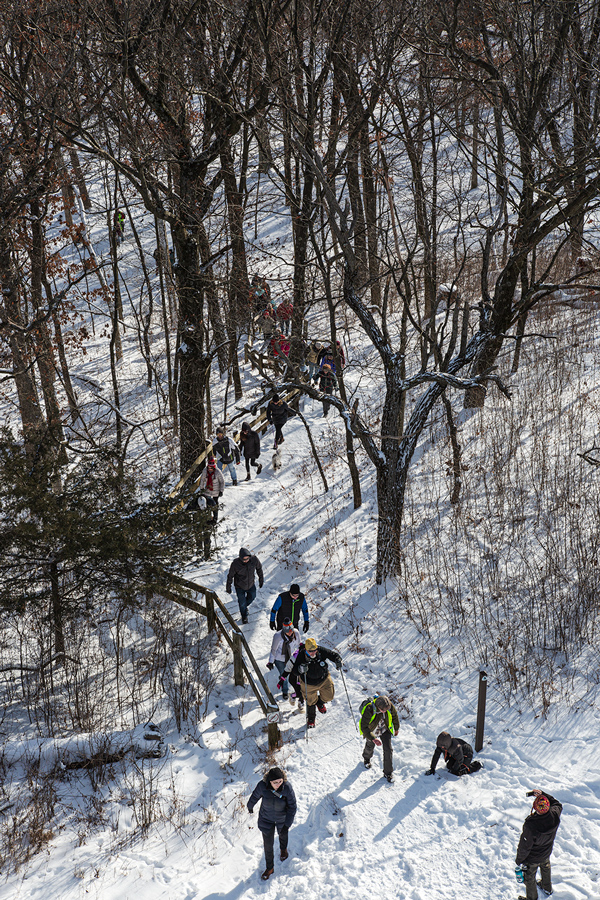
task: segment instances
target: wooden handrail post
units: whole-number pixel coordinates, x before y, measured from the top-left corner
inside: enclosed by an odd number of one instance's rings
[[[207,617],[207,621],[208,633],[212,632],[216,630],[216,622],[214,600],[214,594],[208,592],[205,596],[206,601]]]
[[[232,636],[233,640],[234,675],[234,682],[236,686],[244,686],[244,675],[242,661],[242,642],[240,633],[233,632]]]
[[[275,708],[269,708],[267,712],[268,736],[269,751],[279,748],[281,745],[281,736],[279,728],[279,724],[281,716],[279,710]]]

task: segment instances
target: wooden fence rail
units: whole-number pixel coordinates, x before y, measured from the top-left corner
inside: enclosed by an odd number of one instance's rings
[[[206,617],[209,632],[217,630],[221,633],[232,651],[234,667],[234,683],[238,686],[243,686],[245,676],[267,720],[269,749],[275,749],[281,745],[281,735],[279,729],[281,718],[279,707],[251,651],[245,636],[221,600],[215,592],[188,579],[178,576],[165,574],[165,581],[172,587],[156,586],[153,590],[167,599]],[[190,597],[190,593],[204,595],[206,605],[202,605]]]

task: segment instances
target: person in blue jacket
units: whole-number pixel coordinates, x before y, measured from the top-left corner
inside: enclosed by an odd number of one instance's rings
[[[303,630],[305,634],[309,628],[309,616],[308,609],[304,593],[301,592],[298,584],[292,584],[289,590],[281,593],[277,598],[271,610],[270,617],[270,628],[274,631],[280,631],[286,618],[292,622],[294,629],[299,627],[300,612],[302,612],[304,620]]]
[[[283,771],[277,767],[273,767],[254,788],[247,805],[248,811],[252,814],[257,803],[262,800],[258,818],[258,827],[263,836],[266,867],[260,878],[267,881],[274,871],[274,836],[276,827],[279,836],[280,850],[280,859],[284,862],[288,857],[288,832],[294,820],[297,807],[295,795],[292,787],[286,780]]]

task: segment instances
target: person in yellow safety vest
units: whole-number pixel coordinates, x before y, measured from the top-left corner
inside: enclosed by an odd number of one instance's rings
[[[385,695],[375,696],[362,703],[360,709],[361,715],[359,725],[360,734],[364,736],[366,741],[363,753],[363,760],[365,768],[370,768],[375,746],[383,746],[383,768],[384,776],[390,784],[393,780],[393,759],[391,735],[397,736],[399,729],[399,720],[397,710],[389,698]]]

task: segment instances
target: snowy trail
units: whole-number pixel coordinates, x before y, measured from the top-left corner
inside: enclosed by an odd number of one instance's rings
[[[244,631],[259,663],[265,665],[272,640],[267,614],[278,593],[295,580],[308,592],[312,637],[340,650],[354,716],[366,695],[386,689],[397,703],[402,717],[399,735],[393,739],[395,780],[390,786],[382,777],[380,751],[376,751],[371,771],[361,765],[362,742],[353,723],[340,674],[332,670],[337,696],[305,741],[304,716],[282,703],[284,744],[273,760],[284,767],[298,798],[298,815],[290,833],[290,859],[280,864],[276,844],[275,875],[266,883],[259,879],[264,866],[261,834],[244,807],[252,788],[268,765],[262,716],[249,689],[220,684],[196,744],[171,733],[172,751],[164,766],[186,811],[186,824],[178,830],[156,825],[147,840],[119,844],[107,829],[75,847],[70,836],[56,834],[50,853],[38,855],[25,878],[0,889],[0,900],[171,900],[245,900],[306,897],[327,900],[385,896],[408,900],[516,900],[514,857],[523,820],[530,809],[524,793],[539,785],[563,801],[564,810],[553,857],[556,900],[586,900],[600,897],[600,714],[590,705],[575,713],[561,704],[545,721],[527,710],[505,709],[490,687],[482,772],[459,780],[439,769],[434,777],[425,777],[438,732],[443,728],[474,741],[477,673],[456,674],[462,669],[442,657],[422,673],[418,645],[408,627],[391,621],[389,598],[372,588],[373,524],[369,501],[352,517],[356,554],[342,572],[320,512],[325,506],[342,522],[351,514],[343,462],[338,464],[330,495],[324,496],[318,478],[308,490],[312,462],[303,426],[293,420],[285,427],[284,467],[276,477],[271,470],[270,434],[263,440],[263,474],[234,488],[226,481],[217,559],[188,575],[216,590],[238,622],[237,601],[223,591],[229,564],[244,544],[261,558],[265,572],[265,588],[259,591]],[[322,439],[318,405],[305,411],[318,439]],[[267,676],[273,690],[277,679],[272,672]],[[368,625],[362,635],[356,623]]]

